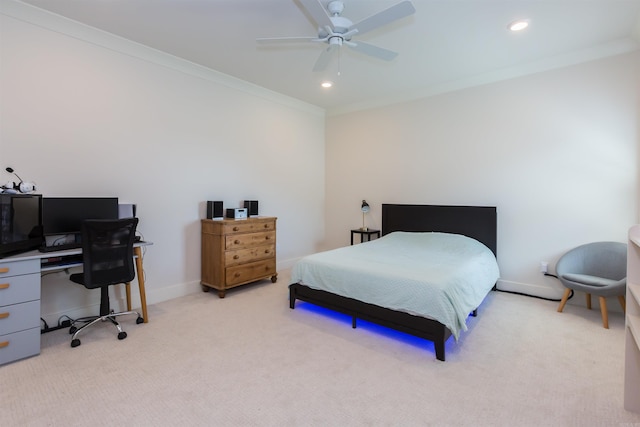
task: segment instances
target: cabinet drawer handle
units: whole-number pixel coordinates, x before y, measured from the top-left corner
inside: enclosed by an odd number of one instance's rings
[[[239,240],[235,240],[234,243],[235,244],[237,245],[241,243],[240,242]]]
[[[0,269],[0,273],[8,273],[9,271],[9,267],[1,267]]]
[[[240,277],[240,273],[238,272],[236,272],[234,276],[234,277],[238,278],[236,277]]]
[[[234,228],[233,226],[233,231],[239,231],[239,227],[235,226]]]
[[[10,284],[8,283],[2,283],[4,284],[0,284],[0,290],[4,289],[8,289],[10,286]]]
[[[269,228],[269,224],[264,224],[264,228]]]
[[[237,259],[236,260],[240,258],[239,255],[234,255],[233,259]]]
[[[0,348],[3,348],[8,347],[9,343],[9,341],[3,341],[5,342],[0,342]]]
[[[270,252],[271,251],[267,249],[266,251],[265,249],[265,254],[269,254]]]
[[[266,236],[265,239],[266,240],[270,240],[270,236]]]
[[[6,313],[0,313],[0,319],[4,319],[9,317],[10,313],[8,312],[4,312]]]

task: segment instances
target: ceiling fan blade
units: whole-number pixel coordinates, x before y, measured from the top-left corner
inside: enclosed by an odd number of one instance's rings
[[[314,20],[319,27],[323,27],[328,26],[333,29],[333,24],[330,19],[330,17],[325,7],[321,4],[319,0],[298,0],[304,7]]]
[[[339,47],[335,45],[331,45],[324,49],[321,53],[316,62],[313,68],[313,72],[317,72],[324,71],[327,67],[329,63],[333,56],[333,53],[339,49]]]
[[[357,42],[351,42],[347,44],[350,48],[358,52],[371,56],[384,60],[389,61],[393,60],[399,53],[389,50],[383,48],[359,41]]]
[[[273,38],[256,38],[256,42],[261,44],[276,43],[298,43],[314,41],[318,39],[315,37],[275,37]]]
[[[349,29],[357,29],[359,35],[390,23],[397,20],[413,14],[415,13],[415,9],[411,1],[407,0],[399,3],[364,19],[359,22],[352,25]]]

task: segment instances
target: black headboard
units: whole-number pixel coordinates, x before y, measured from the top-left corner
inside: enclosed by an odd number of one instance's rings
[[[486,245],[493,253],[497,255],[497,214],[496,207],[476,206],[450,206],[428,205],[392,204],[382,204],[382,235],[397,231],[424,232],[428,231],[461,234],[475,239]]]

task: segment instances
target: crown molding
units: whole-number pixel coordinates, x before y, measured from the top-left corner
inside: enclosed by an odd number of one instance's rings
[[[17,0],[0,0],[0,14],[60,34],[109,50],[193,76],[285,106],[317,115],[324,116],[326,111],[322,108],[293,98],[197,64],[144,45],[50,12],[44,10]]]

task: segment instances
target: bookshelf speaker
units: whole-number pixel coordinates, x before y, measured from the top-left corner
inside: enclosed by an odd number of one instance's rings
[[[220,218],[224,217],[223,216],[223,202],[221,201],[207,201],[207,219]]]
[[[250,201],[245,200],[244,203],[244,207],[248,209],[248,215],[251,216],[258,216],[258,200]]]

